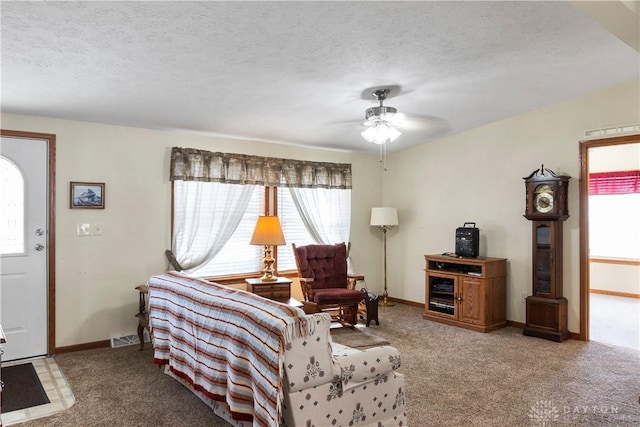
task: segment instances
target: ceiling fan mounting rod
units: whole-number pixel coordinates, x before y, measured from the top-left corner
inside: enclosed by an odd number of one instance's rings
[[[389,89],[378,89],[372,92],[372,94],[381,104],[377,107],[372,107],[367,109],[365,113],[365,119],[368,121],[387,121],[398,112],[394,107],[383,106],[383,102],[386,98],[389,92]]]
[[[384,106],[383,105],[383,102],[386,98],[389,93],[389,89],[378,89],[374,91],[373,90],[372,94],[375,98],[377,100],[380,102],[380,107]]]

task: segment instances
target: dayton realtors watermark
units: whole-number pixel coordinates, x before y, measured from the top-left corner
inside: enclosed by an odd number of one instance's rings
[[[640,422],[640,416],[627,414],[623,414],[617,406],[611,405],[556,405],[553,401],[538,401],[534,404],[530,406],[529,417],[533,425],[540,426],[550,426],[556,423],[560,424],[567,423],[577,423],[589,421],[612,422]]]

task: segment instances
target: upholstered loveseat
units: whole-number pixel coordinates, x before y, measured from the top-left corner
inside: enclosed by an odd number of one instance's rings
[[[394,347],[386,346],[360,351],[333,343],[330,336],[330,316],[325,313],[307,315],[300,309],[263,298],[257,295],[190,277],[174,271],[150,278],[149,283],[149,311],[155,363],[167,366],[166,371],[195,393],[219,415],[234,426],[406,426],[404,376],[396,371],[400,364],[400,355]]]

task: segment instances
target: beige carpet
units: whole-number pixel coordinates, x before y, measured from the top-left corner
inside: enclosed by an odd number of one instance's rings
[[[406,373],[406,396],[408,412],[408,425],[412,427],[433,426],[640,426],[640,353],[634,350],[595,343],[587,343],[571,340],[561,343],[523,336],[521,330],[509,327],[487,334],[482,334],[424,320],[421,308],[399,304],[393,307],[380,308],[380,326],[372,325],[369,331],[389,341],[401,351],[402,359],[401,372]],[[109,348],[57,355],[56,359],[74,391],[76,402],[71,408],[50,417],[25,423],[24,426],[226,426],[197,398],[153,365],[149,346],[142,352],[131,346],[117,349]]]

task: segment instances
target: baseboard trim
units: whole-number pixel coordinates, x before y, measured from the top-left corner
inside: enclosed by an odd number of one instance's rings
[[[424,303],[421,303],[402,299],[390,297],[388,295],[387,299],[388,301],[393,302],[399,303],[416,307],[420,307],[424,308]]]
[[[578,333],[570,332],[569,330],[569,338],[580,341],[586,341],[582,339],[580,334]]]
[[[524,323],[508,320],[507,319],[506,323],[507,326],[516,327],[514,328],[524,329],[525,325]]]
[[[86,350],[95,349],[99,348],[110,347],[112,341],[108,340],[99,341],[87,343],[73,345],[60,347],[55,348],[55,354],[65,353]]]
[[[631,298],[640,299],[640,294],[629,293],[616,291],[604,290],[590,288],[589,291],[590,293],[615,296]]]

